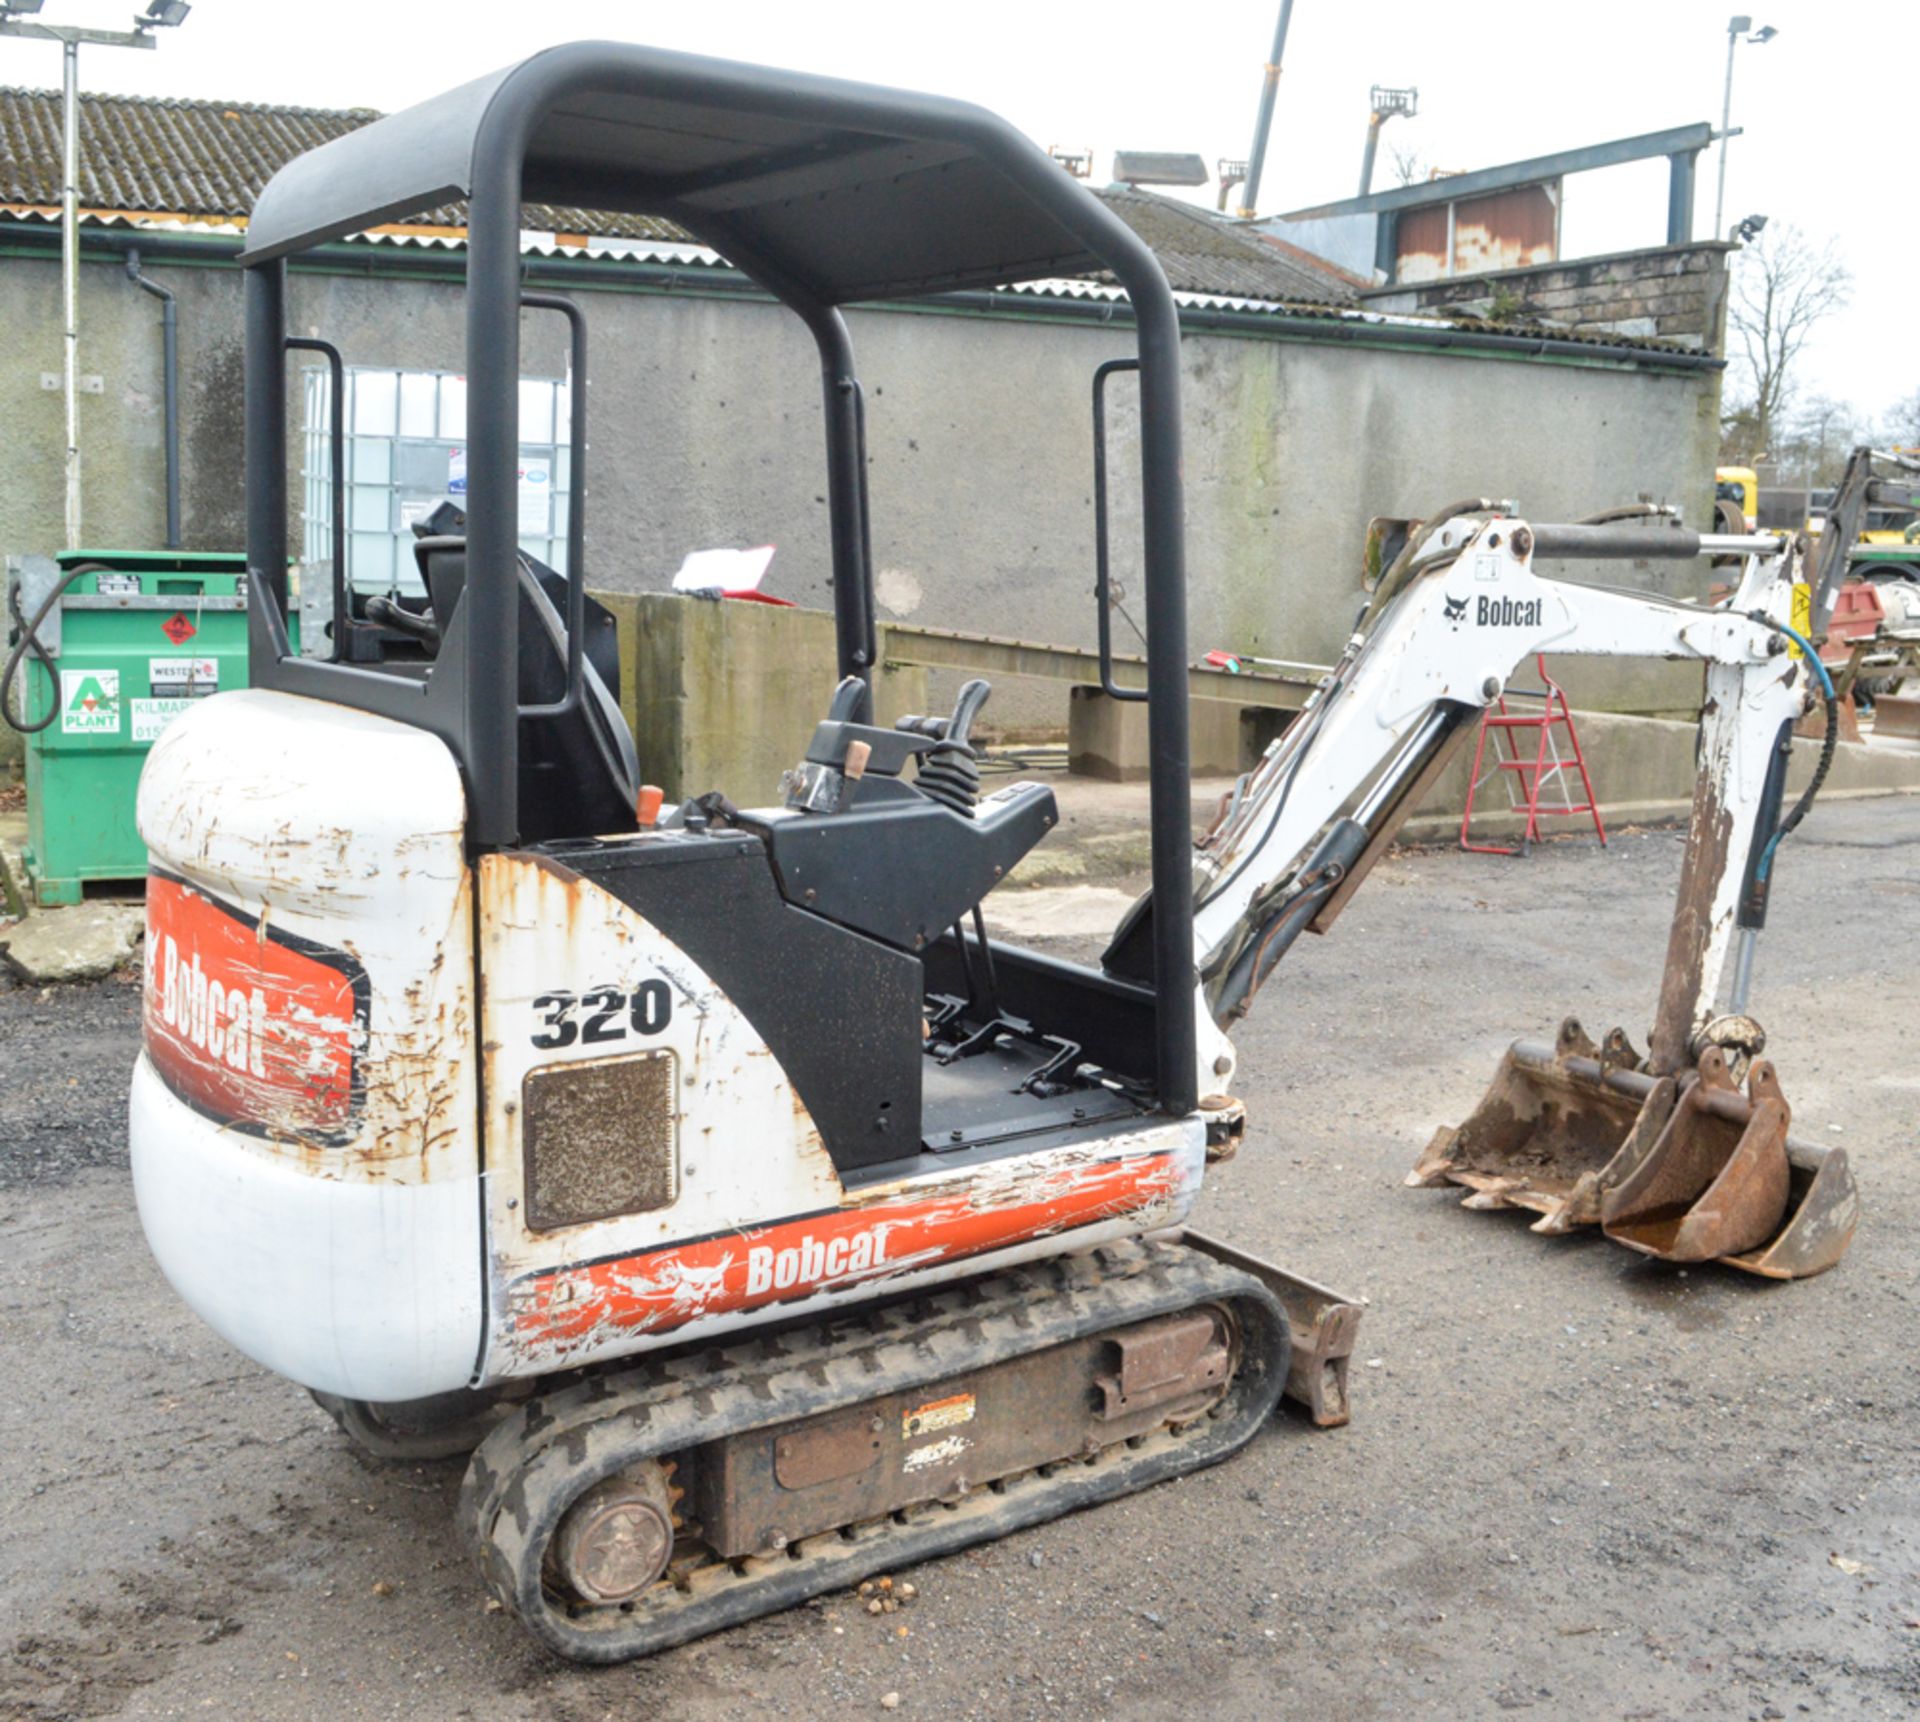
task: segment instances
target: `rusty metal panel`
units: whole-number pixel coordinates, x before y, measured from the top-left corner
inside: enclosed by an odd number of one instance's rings
[[[1460,274],[1516,269],[1554,260],[1556,253],[1558,186],[1537,184],[1461,201],[1453,205],[1453,273]]]
[[[1466,274],[1511,270],[1551,261],[1557,257],[1559,183],[1534,184],[1454,201],[1407,209],[1398,218],[1395,237],[1395,282],[1410,284]]]
[[[744,1433],[696,1450],[683,1463],[701,1537],[725,1558],[776,1552],[802,1536],[878,1518],[917,1504],[956,1497],[995,1478],[1085,1455],[1172,1423],[1200,1418],[1225,1395],[1239,1360],[1239,1336],[1226,1310],[1208,1304],[1020,1357],[914,1391],[877,1397],[850,1411]]]
[[[1448,275],[1448,205],[1441,204],[1402,211],[1396,226],[1396,252],[1394,280],[1401,283],[1424,282]]]

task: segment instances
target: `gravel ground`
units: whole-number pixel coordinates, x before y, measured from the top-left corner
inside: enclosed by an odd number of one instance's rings
[[[1757,987],[1799,1133],[1848,1147],[1863,1187],[1867,1220],[1839,1271],[1797,1286],[1651,1263],[1591,1237],[1555,1241],[1399,1182],[1432,1129],[1471,1107],[1513,1033],[1546,1033],[1565,1011],[1645,1037],[1681,844],[1676,832],[1620,833],[1606,851],[1570,841],[1513,863],[1442,850],[1386,862],[1331,938],[1302,941],[1241,1038],[1250,1141],[1212,1176],[1199,1224],[1367,1298],[1351,1428],[1323,1434],[1285,1417],[1227,1466],[915,1571],[916,1602],[881,1618],[840,1596],[623,1669],[583,1671],[552,1662],[484,1601],[449,1528],[459,1465],[384,1465],[357,1456],[302,1394],[235,1355],[186,1313],[147,1260],[125,1176],[124,1085],[138,1036],[132,984],[0,993],[0,1570],[0,1717],[127,1716],[598,1718],[920,1714],[954,1718],[1238,1716],[1688,1718],[1908,1717],[1920,1710],[1920,1371],[1914,1353],[1920,1153],[1911,1029],[1919,1002],[1920,799],[1823,806],[1785,852]]]

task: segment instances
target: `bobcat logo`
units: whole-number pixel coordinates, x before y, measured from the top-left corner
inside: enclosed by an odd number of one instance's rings
[[[1451,623],[1457,624],[1464,620],[1469,600],[1465,597],[1456,598],[1450,595],[1444,595],[1444,619]]]

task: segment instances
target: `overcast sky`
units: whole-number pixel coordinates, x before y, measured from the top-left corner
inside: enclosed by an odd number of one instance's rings
[[[986,0],[936,7],[899,0],[537,0],[196,0],[191,18],[153,52],[83,49],[82,85],[93,90],[391,110],[560,41],[602,36],[959,95],[998,110],[1044,146],[1093,147],[1102,179],[1115,147],[1196,151],[1211,163],[1247,153],[1276,0],[1222,0],[1157,6]],[[1419,87],[1419,116],[1389,123],[1385,140],[1417,151],[1428,166],[1464,170],[1719,116],[1730,9],[1720,0],[1368,0],[1296,0],[1260,204],[1266,214],[1353,194],[1357,181],[1371,83]],[[1920,227],[1897,195],[1915,160],[1910,109],[1912,0],[1786,0],[1751,15],[1781,32],[1768,45],[1739,47],[1726,224],[1755,211],[1836,241],[1855,278],[1853,301],[1815,340],[1798,383],[1876,414],[1920,386],[1914,305],[1920,285]],[[1663,242],[1667,165],[1658,160],[1568,181],[1562,244],[1569,255]],[[58,48],[0,39],[0,84],[57,85]],[[47,20],[123,27],[134,0],[46,0]],[[1713,155],[1702,158],[1695,234],[1706,238],[1713,220]],[[1392,176],[1385,148],[1376,186]]]

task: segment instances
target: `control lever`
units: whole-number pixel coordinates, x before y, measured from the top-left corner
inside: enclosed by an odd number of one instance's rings
[[[804,759],[782,777],[782,796],[789,809],[814,813],[836,813],[850,806],[863,778],[897,779],[908,761],[937,745],[929,735],[876,727],[859,720],[869,698],[865,684],[857,677],[847,677],[837,687],[825,718],[817,727]]]
[[[972,820],[979,795],[980,771],[969,737],[974,722],[992,692],[990,682],[976,678],[963,685],[952,716],[941,723],[939,738],[922,758],[914,784],[921,792],[962,817]],[[924,724],[930,720],[909,720]]]
[[[441,643],[440,629],[430,614],[415,614],[386,596],[376,595],[366,599],[365,608],[367,617],[376,623],[420,641],[436,651]]]

